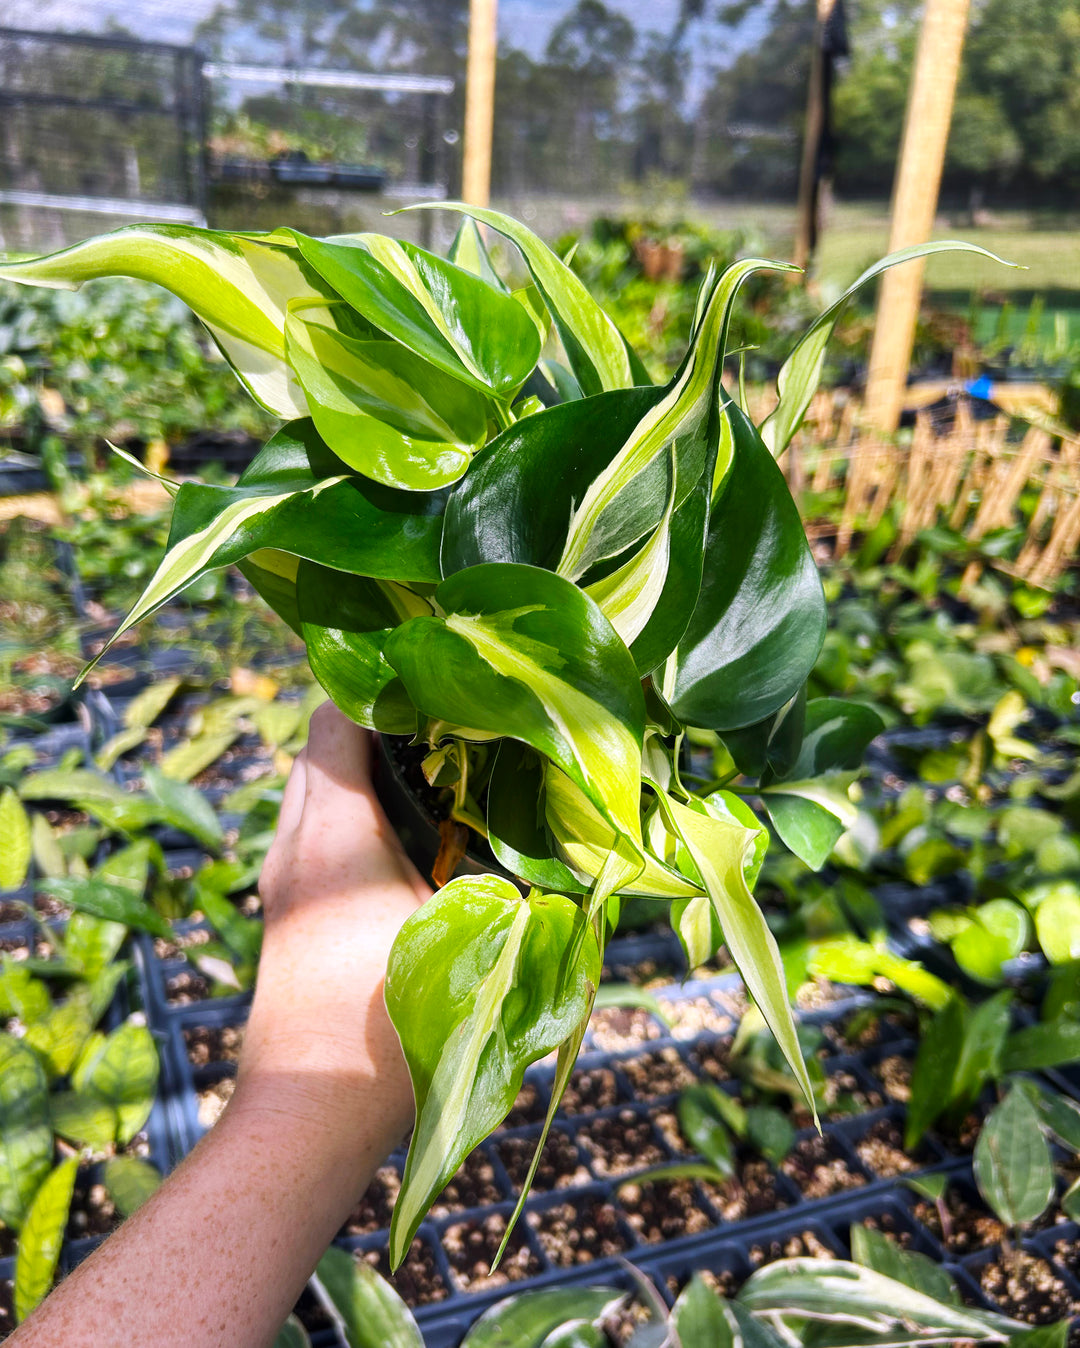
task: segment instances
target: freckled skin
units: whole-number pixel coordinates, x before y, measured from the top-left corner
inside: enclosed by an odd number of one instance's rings
[[[390,946],[403,921],[430,893],[402,853],[370,787],[370,737],[328,705],[314,714],[308,748],[297,758],[286,789],[277,833],[260,880],[266,924],[257,988],[241,1055],[237,1088],[219,1123],[149,1201],[55,1290],[7,1343],[21,1348],[269,1348],[316,1263],[389,1152],[400,1142],[412,1120],[412,1095],[405,1063],[383,1002],[382,983]]]

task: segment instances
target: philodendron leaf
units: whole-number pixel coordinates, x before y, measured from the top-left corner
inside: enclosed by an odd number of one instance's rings
[[[21,1041],[3,1033],[0,1037],[0,1221],[17,1231],[23,1225],[32,1198],[53,1162],[53,1133],[49,1122],[48,1087],[44,1070],[36,1054]]]
[[[711,507],[701,589],[690,621],[665,671],[662,691],[673,711],[684,723],[724,731],[756,724],[783,707],[802,688],[815,663],[824,638],[826,615],[820,579],[794,502],[782,474],[744,413],[733,403],[727,409],[734,436],[734,461]]]
[[[552,1287],[511,1296],[490,1307],[476,1322],[463,1340],[461,1348],[539,1348],[548,1336],[572,1320],[598,1326],[616,1311],[627,1297],[619,1288],[596,1286],[579,1287]]]
[[[738,1328],[725,1301],[709,1285],[700,1273],[696,1273],[678,1296],[671,1313],[671,1321],[681,1344],[690,1348],[694,1345],[707,1345],[711,1348],[734,1348],[740,1337]]]
[[[794,759],[786,765],[784,771],[773,770],[776,751],[771,744],[769,750],[770,769],[763,776],[763,785],[816,778],[826,773],[855,770],[860,768],[867,745],[884,729],[884,722],[874,709],[858,703],[836,698],[815,698],[806,703],[799,740]]]
[[[427,364],[399,344],[381,339],[360,340],[336,329],[333,319],[338,305],[291,308],[285,325],[288,358],[303,386],[316,428],[338,457],[356,471],[387,486],[409,490],[434,490],[462,477],[473,452],[484,442],[487,432],[486,402],[479,393]]]
[[[844,787],[848,778],[834,784],[826,778],[806,781],[793,781],[762,789],[763,804],[781,839],[795,854],[814,870],[821,869],[841,835],[854,824],[858,814],[857,808],[850,800]]]
[[[129,888],[96,877],[87,879],[69,877],[42,881],[41,889],[61,899],[75,909],[105,920],[146,931],[165,940],[172,940],[173,933],[169,923],[139,895],[134,894]]]
[[[390,1234],[391,1261],[399,1266],[426,1211],[467,1154],[505,1117],[513,1103],[527,1066],[561,1044],[581,1022],[599,978],[600,952],[582,910],[559,894],[523,899],[512,883],[491,875],[454,880],[405,922],[391,953],[386,980],[386,1003],[409,1065],[416,1102],[416,1124]],[[567,968],[565,955],[576,948],[576,962]]]
[[[756,878],[768,837],[746,805],[725,794],[691,808],[658,791],[659,804],[669,828],[678,836],[692,859],[719,920],[730,955],[785,1056],[817,1120],[813,1092],[795,1030],[782,963],[776,941],[752,893],[747,876]]]
[[[143,771],[149,793],[159,806],[163,820],[175,828],[190,835],[212,851],[219,851],[223,844],[223,832],[220,820],[206,796],[196,788],[186,783],[169,778],[153,765],[147,765]]]
[[[1080,1060],[1080,1023],[1071,1015],[1065,1014],[1058,1018],[1028,1026],[1009,1036],[1002,1051],[1000,1066],[1003,1073],[1019,1070],[1037,1071],[1057,1067]]]
[[[384,657],[383,649],[387,638],[398,625],[412,617],[431,614],[431,605],[404,586],[332,570],[309,562],[302,562],[297,573],[296,599],[301,628],[312,672],[339,707],[356,723],[387,733],[414,734],[418,715],[399,677]]]
[[[545,798],[546,773],[543,759],[534,750],[514,740],[504,739],[498,746],[487,793],[488,840],[499,862],[509,871],[532,885],[565,893],[586,893],[590,885],[582,882],[558,856],[555,839],[540,807]]]
[[[909,1333],[936,1332],[945,1343],[963,1339],[1000,1342],[1011,1330],[1025,1327],[1004,1317],[941,1302],[874,1270],[843,1261],[803,1258],[779,1260],[756,1271],[739,1291],[736,1303],[758,1315],[830,1321],[838,1331],[846,1324],[882,1335],[902,1327]],[[873,1338],[857,1342],[891,1342]]]
[[[373,326],[455,379],[507,401],[527,378],[540,355],[540,341],[534,322],[515,299],[471,272],[410,243],[375,234],[360,234],[324,240],[293,234],[304,257],[334,290]]]
[[[283,333],[287,303],[296,298],[319,299],[331,294],[285,238],[266,236],[244,236],[180,225],[136,225],[93,238],[48,257],[0,266],[0,279],[70,289],[94,278],[122,275],[161,284],[187,303],[207,326],[249,392],[270,411],[285,419],[306,414],[303,394],[286,365]]]
[[[437,208],[458,211],[489,226],[511,240],[520,250],[535,284],[555,324],[581,392],[586,396],[648,381],[638,378],[625,340],[614,323],[590,294],[579,278],[526,226],[496,211],[455,202],[439,202]]]
[[[123,1217],[129,1217],[155,1193],[162,1183],[162,1176],[155,1166],[135,1156],[115,1156],[106,1163],[103,1174],[103,1181],[114,1204]]]
[[[994,986],[1002,981],[1004,964],[1017,956],[1025,949],[1030,931],[1030,924],[1026,910],[1019,904],[1005,897],[991,900],[970,911],[971,921],[950,943],[953,955],[961,969],[974,979]]]
[[[1054,1191],[1053,1163],[1049,1144],[1042,1130],[1038,1113],[1025,1092],[1014,1087],[990,1114],[981,1129],[974,1151],[974,1175],[983,1199],[1009,1228],[1034,1221],[1046,1210]]]
[[[952,1044],[955,1067],[951,1095],[952,1107],[959,1113],[974,1107],[985,1083],[1001,1075],[1002,1057],[1010,1022],[1012,993],[1005,989],[973,1009],[967,1016],[965,1030],[957,1053],[957,1043]]]
[[[60,1163],[43,1182],[33,1200],[20,1236],[16,1258],[14,1286],[14,1305],[16,1321],[21,1323],[43,1299],[50,1289],[60,1254],[78,1167],[78,1158],[73,1157]]]
[[[271,439],[232,488],[185,482],[175,497],[167,553],[136,604],[112,636],[110,643],[206,572],[255,555],[256,563],[268,552],[303,558],[356,574],[408,581],[433,581],[439,578],[438,552],[441,529],[442,500],[437,494],[402,492],[356,476],[324,444],[309,421],[292,422]]]
[[[399,674],[414,704],[425,714],[460,726],[520,739],[541,752],[571,777],[615,828],[634,844],[640,844],[640,769],[645,713],[640,683],[630,655],[596,605],[574,584],[539,568],[508,564],[487,564],[454,574],[437,588],[434,598],[442,616],[414,617],[391,633],[385,643],[385,657]]]
[[[18,890],[26,879],[32,853],[31,830],[30,821],[15,791],[8,786],[0,794],[0,890]]]
[[[393,1287],[362,1259],[332,1246],[322,1257],[311,1280],[312,1287],[324,1307],[328,1311],[348,1348],[424,1348],[423,1339],[412,1314]]]
[[[112,1105],[91,1095],[73,1091],[57,1091],[49,1095],[49,1110],[52,1127],[58,1135],[76,1146],[86,1146],[95,1151],[104,1151],[115,1143],[118,1123],[116,1110]]]
[[[735,1175],[735,1144],[725,1122],[723,1113],[716,1106],[714,1100],[719,1088],[710,1084],[703,1084],[685,1089],[677,1102],[677,1114],[682,1135],[692,1148],[699,1153],[726,1179]]]
[[[117,1114],[116,1142],[125,1146],[143,1127],[153,1107],[159,1073],[159,1061],[157,1049],[149,1029],[133,1022],[126,1022],[108,1035],[95,1034],[91,1037],[72,1073],[72,1083],[76,1091],[89,1095],[111,1106]]]
[[[827,345],[837,321],[848,301],[862,286],[891,267],[936,253],[950,251],[964,251],[981,255],[1008,266],[1012,265],[977,245],[958,241],[935,241],[894,251],[866,269],[839,299],[822,313],[800,340],[781,368],[777,380],[778,404],[761,425],[761,434],[772,455],[777,458],[784,452],[801,423],[820,381]]]
[[[495,269],[478,227],[470,217],[462,220],[448,253],[449,261],[479,277],[495,288],[505,293],[511,293]]]
[[[853,1223],[850,1229],[850,1241],[853,1261],[940,1301],[960,1305],[959,1292],[951,1275],[940,1265],[925,1255],[904,1248],[878,1230],[860,1223]]]
[[[311,1348],[310,1339],[301,1321],[296,1316],[290,1316],[279,1331],[273,1342],[272,1348]]]

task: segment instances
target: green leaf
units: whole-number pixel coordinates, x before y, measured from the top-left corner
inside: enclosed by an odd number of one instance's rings
[[[443,503],[439,494],[401,492],[355,476],[323,443],[309,420],[292,422],[272,438],[232,488],[185,482],[175,497],[167,553],[135,606],[112,635],[111,642],[206,572],[256,554],[257,564],[265,551],[288,554],[357,574],[407,581],[433,581],[439,578],[438,554]]]
[[[302,561],[297,573],[297,606],[311,670],[339,707],[356,723],[391,734],[415,734],[417,713],[401,681],[382,653],[390,632],[411,617],[430,614],[432,606],[403,586],[335,571]]]
[[[142,897],[132,893],[129,888],[96,877],[87,879],[70,877],[65,879],[52,879],[42,882],[41,888],[46,892],[54,895],[77,910],[105,920],[146,931],[165,940],[171,940],[173,935],[171,927]]]
[[[357,340],[335,329],[334,305],[312,309],[291,309],[285,326],[288,357],[304,389],[317,431],[343,462],[356,471],[391,488],[427,491],[448,485],[464,474],[472,454],[486,440],[487,420],[483,396],[427,364],[396,343],[380,340]]]
[[[187,783],[217,761],[240,736],[240,728],[234,727],[215,733],[202,733],[181,741],[161,757],[159,770],[163,777],[176,782]]]
[[[618,1007],[640,1008],[647,1011],[670,1029],[671,1023],[656,996],[646,989],[635,984],[606,982],[597,989],[593,1006],[594,1010]]]
[[[853,1223],[850,1229],[850,1242],[853,1260],[858,1263],[941,1302],[960,1304],[959,1292],[951,1275],[939,1264],[917,1251],[904,1249],[898,1242],[890,1239],[880,1231],[859,1223]]]
[[[26,1044],[4,1033],[0,1038],[0,1221],[18,1231],[23,1225],[31,1200],[53,1163],[53,1134],[49,1123],[48,1088],[44,1070],[37,1056]]]
[[[600,952],[582,911],[562,895],[522,897],[511,883],[492,875],[454,880],[407,920],[394,944],[387,970],[385,998],[410,1070],[418,1117],[389,1237],[392,1263],[399,1265],[428,1207],[475,1145],[503,1119],[513,1104],[526,1066],[557,1047],[580,1024],[599,979]],[[576,963],[564,968],[566,952],[577,949]]]
[[[127,705],[123,714],[123,725],[128,729],[147,728],[153,725],[183,683],[183,679],[179,677],[157,679],[133,697]]]
[[[556,854],[556,842],[544,814],[546,773],[543,759],[534,751],[515,740],[505,739],[498,746],[487,793],[488,840],[497,859],[504,868],[532,885],[564,893],[587,892],[587,887]],[[606,834],[615,837],[609,826]]]
[[[695,1273],[691,1280],[679,1295],[671,1312],[671,1322],[684,1348],[693,1348],[697,1344],[704,1348],[736,1348],[738,1330],[723,1299],[709,1286],[700,1273]]]
[[[20,794],[24,800],[63,800],[99,819],[109,827],[127,831],[140,830],[156,820],[156,811],[149,802],[125,790],[111,780],[89,770],[55,768],[36,773],[24,779],[20,786]]]
[[[1058,1019],[1029,1026],[1009,1036],[1002,1051],[1000,1067],[1003,1074],[1020,1070],[1035,1071],[1048,1069],[1080,1061],[1080,1023],[1070,1016],[1064,1016]]]
[[[93,1029],[95,1018],[91,1009],[89,988],[84,985],[72,989],[66,1000],[53,1007],[47,1015],[28,1027],[25,1036],[25,1042],[40,1055],[50,1078],[64,1076],[69,1072]]]
[[[495,288],[505,293],[511,293],[495,269],[479,230],[472,218],[463,219],[448,252],[449,261],[479,277]]]
[[[1073,886],[1057,885],[1039,904],[1035,912],[1035,927],[1039,943],[1047,959],[1054,965],[1065,964],[1080,958],[1080,895]]]
[[[1073,1182],[1062,1196],[1061,1203],[1062,1210],[1069,1219],[1075,1222],[1080,1219],[1080,1179]]]
[[[457,380],[509,401],[534,368],[540,353],[540,338],[533,320],[512,296],[466,269],[410,243],[375,234],[360,234],[322,241],[295,234],[300,250],[327,282],[374,327]]]
[[[714,1098],[719,1092],[719,1088],[710,1084],[703,1084],[685,1089],[677,1102],[677,1115],[681,1132],[685,1140],[710,1163],[713,1168],[725,1178],[731,1178],[735,1173],[735,1146],[722,1114],[715,1105]]]
[[[801,738],[793,761],[782,771],[777,770],[775,776],[781,779],[800,780],[814,778],[828,772],[857,770],[861,765],[867,746],[884,728],[884,721],[872,708],[856,702],[828,697],[814,699],[806,703]]]
[[[58,1135],[77,1146],[88,1146],[95,1152],[105,1151],[115,1143],[118,1123],[115,1107],[93,1096],[75,1091],[60,1091],[49,1095],[49,1109],[52,1127]]]
[[[701,812],[658,792],[659,805],[671,830],[678,835],[690,855],[712,903],[721,926],[729,953],[785,1056],[817,1119],[813,1093],[798,1041],[788,997],[783,967],[776,941],[749,887],[748,874],[755,877],[768,839],[749,809],[730,796],[727,817],[722,814],[724,807],[712,797],[711,814],[707,802],[699,802]]]
[[[813,668],[824,639],[826,616],[820,580],[797,509],[784,479],[747,417],[732,403],[727,410],[734,436],[734,462],[711,508],[701,589],[693,613],[665,674],[663,693],[676,716],[687,724],[723,731],[756,724],[775,712],[799,692]]]
[[[65,930],[64,947],[66,960],[87,979],[94,979],[110,966],[128,932],[125,926],[117,922],[107,921],[84,912],[77,912],[72,915]]]
[[[761,425],[762,436],[772,455],[777,458],[784,452],[801,423],[820,381],[827,343],[847,302],[864,284],[891,267],[939,252],[962,251],[975,253],[1007,266],[1012,265],[977,245],[955,241],[934,241],[893,252],[866,269],[839,299],[822,313],[802,337],[781,368],[777,380],[778,404]]]
[[[30,821],[17,795],[11,787],[7,787],[0,794],[0,890],[18,890],[26,879],[32,854]]]
[[[14,1305],[16,1321],[21,1323],[45,1297],[51,1287],[60,1255],[64,1232],[67,1224],[79,1160],[73,1157],[60,1163],[43,1182],[34,1199],[21,1232],[16,1257],[14,1288]]]
[[[0,959],[0,1017],[17,1017],[25,1025],[31,1025],[45,1018],[51,1010],[52,1002],[48,989],[42,981],[34,977],[24,961],[16,961],[6,953]]]
[[[908,1105],[904,1144],[906,1150],[913,1151],[931,1124],[947,1109],[952,1099],[959,1046],[965,1035],[965,1011],[961,1001],[954,997],[928,1022],[921,1036],[911,1076],[911,1093]]]
[[[1044,1124],[1063,1145],[1080,1154],[1080,1105],[1055,1092],[1044,1093],[1036,1088],[1035,1103]]]
[[[813,870],[819,870],[825,863],[841,835],[854,824],[858,812],[841,786],[819,780],[784,783],[784,789],[776,787],[762,789],[762,800],[769,817],[782,841]]]
[[[960,1114],[973,1107],[986,1082],[1001,1074],[1003,1050],[1010,1025],[1011,991],[1004,990],[972,1010],[968,1016],[965,1030],[956,1060],[951,1099],[956,1112]]]
[[[212,851],[221,850],[224,835],[221,824],[213,808],[201,791],[183,782],[172,779],[153,765],[147,765],[143,771],[148,791],[159,806],[163,820],[180,831],[187,833]]]
[[[630,655],[596,605],[571,582],[531,566],[488,564],[457,573],[439,586],[433,598],[444,616],[412,618],[389,635],[385,648],[386,659],[397,670],[414,704],[428,716],[529,743],[565,771],[620,833],[639,843],[640,768],[645,712],[640,683]]]
[[[311,1285],[330,1314],[349,1348],[423,1348],[423,1340],[412,1314],[393,1287],[364,1261],[341,1249],[332,1247],[320,1258]]]
[[[150,1115],[155,1098],[159,1072],[158,1052],[152,1036],[146,1027],[128,1021],[106,1036],[98,1034],[91,1037],[72,1073],[72,1084],[77,1091],[88,1094],[112,1106],[116,1111],[118,1123],[116,1141],[125,1146],[141,1129]]]
[[[789,1117],[774,1105],[752,1105],[746,1111],[747,1140],[763,1157],[778,1167],[791,1151],[796,1142],[796,1130]]]
[[[556,1287],[512,1295],[490,1307],[475,1323],[462,1341],[461,1348],[538,1348],[548,1336],[571,1320],[595,1325],[599,1325],[612,1315],[627,1297],[619,1288],[598,1286]]]
[[[284,363],[284,320],[288,301],[299,298],[320,299],[329,293],[284,236],[241,235],[177,225],[136,225],[93,238],[48,257],[0,266],[0,279],[70,289],[97,277],[124,275],[163,285],[188,304],[206,325],[251,395],[272,413],[285,418],[305,415],[304,396]]]
[[[1053,1195],[1054,1181],[1051,1152],[1034,1105],[1023,1091],[1013,1088],[985,1120],[977,1141],[973,1158],[975,1178],[982,1198],[1009,1228],[1036,1220],[1046,1209]]]
[[[67,874],[67,863],[56,832],[42,813],[34,813],[31,817],[31,829],[33,858],[39,872],[44,876],[63,876]]]
[[[310,1338],[300,1320],[291,1315],[279,1331],[273,1342],[272,1348],[311,1348]]]
[[[155,1166],[135,1156],[117,1156],[110,1159],[104,1167],[103,1181],[114,1204],[123,1217],[128,1218],[153,1195],[162,1183],[162,1176]]]
[[[614,323],[591,296],[582,282],[537,236],[517,221],[496,211],[455,202],[439,202],[437,208],[458,211],[489,226],[511,240],[520,250],[535,284],[555,324],[577,382],[586,396],[609,390],[626,388],[636,382],[626,342]]]
[[[194,907],[200,909],[235,960],[254,968],[257,964],[262,945],[263,925],[261,921],[243,915],[226,896],[211,885],[201,882],[201,873],[195,876]],[[193,953],[198,954],[198,947]]]

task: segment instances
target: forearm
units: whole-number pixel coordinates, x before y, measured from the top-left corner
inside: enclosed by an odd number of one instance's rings
[[[308,1276],[376,1170],[407,1130],[411,1111],[406,1070],[382,1003],[381,979],[353,968],[351,992],[342,982],[351,975],[347,959],[323,971],[316,987],[307,986],[290,959],[289,922],[271,935],[247,1034],[240,1083],[220,1122],[155,1196],[53,1293],[10,1341],[14,1348],[107,1348],[140,1344],[170,1348],[266,1348],[289,1313]],[[341,940],[337,914],[323,910],[324,938]]]

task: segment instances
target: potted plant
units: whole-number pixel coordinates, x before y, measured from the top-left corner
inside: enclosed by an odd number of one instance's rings
[[[455,783],[453,818],[483,836],[503,871],[452,878],[402,929],[387,970],[386,999],[413,1077],[417,1120],[391,1235],[391,1261],[400,1262],[423,1215],[466,1155],[510,1110],[527,1064],[556,1051],[555,1111],[577,1056],[600,977],[603,946],[625,896],[642,896],[668,914],[694,966],[724,943],[813,1108],[777,946],[752,893],[769,835],[751,795],[792,850],[819,867],[849,818],[844,779],[881,723],[865,706],[803,696],[827,626],[823,588],[777,459],[802,420],[819,378],[825,346],[847,294],[814,322],[778,375],[778,405],[759,428],[722,382],[732,301],[747,275],[787,265],[749,258],[703,280],[688,355],[667,386],[651,386],[640,360],[568,267],[525,227],[493,211],[451,206],[467,216],[447,259],[379,234],[317,239],[286,229],[255,235],[162,225],[125,228],[46,258],[0,267],[0,278],[63,287],[118,273],[162,283],[195,309],[256,401],[286,421],[232,487],[165,483],[176,498],[166,555],[117,636],[210,569],[236,563],[267,602],[303,636],[314,674],[346,715],[375,730],[422,746],[429,780]],[[730,770],[696,793],[683,784],[680,746],[687,727],[722,741]],[[512,290],[492,265],[475,219],[516,244],[531,280]],[[859,279],[922,253],[972,245],[938,243],[892,255]]]

